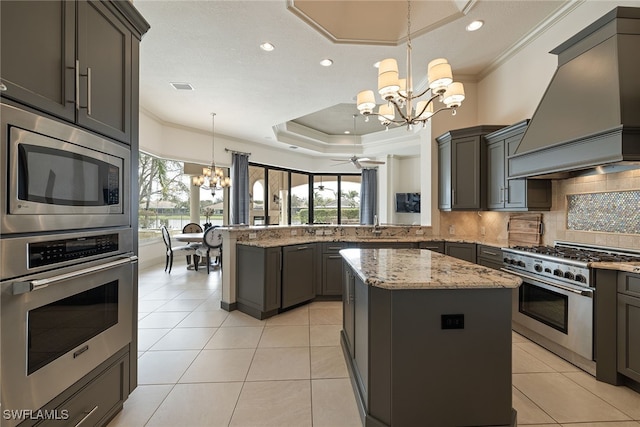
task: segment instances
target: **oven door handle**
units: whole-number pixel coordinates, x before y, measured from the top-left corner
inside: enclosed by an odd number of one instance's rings
[[[138,260],[138,256],[132,255],[117,260],[94,266],[48,278],[21,282],[13,282],[12,287],[13,295],[18,295],[44,288],[54,283],[78,277],[113,268],[130,263],[136,263]]]
[[[526,279],[539,282],[546,285],[560,289],[580,295],[586,297],[593,298],[593,289],[584,289],[578,290],[561,284],[555,283],[550,282],[537,277],[535,277],[518,272],[513,271],[505,268],[501,268],[500,270]]]

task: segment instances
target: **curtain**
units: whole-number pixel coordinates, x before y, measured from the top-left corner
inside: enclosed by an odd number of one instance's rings
[[[232,181],[230,206],[231,204],[231,224],[249,224],[249,183],[248,160],[248,155],[239,153],[232,153],[232,162],[231,171]]]
[[[361,189],[360,196],[361,200],[360,211],[360,224],[374,224],[374,218],[377,213],[376,209],[377,205],[377,169],[362,169]]]

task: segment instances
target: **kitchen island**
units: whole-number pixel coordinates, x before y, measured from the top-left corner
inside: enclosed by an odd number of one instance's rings
[[[343,258],[343,298],[344,316],[341,340],[362,418],[365,426],[508,426],[516,424],[516,415],[512,407],[511,364],[511,291],[522,283],[517,277],[427,250],[411,249],[345,249],[339,252]]]

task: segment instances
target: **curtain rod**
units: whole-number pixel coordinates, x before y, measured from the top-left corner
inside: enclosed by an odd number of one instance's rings
[[[230,152],[234,154],[238,154],[250,156],[252,154],[250,153],[237,151],[226,148],[225,149],[226,152]]]

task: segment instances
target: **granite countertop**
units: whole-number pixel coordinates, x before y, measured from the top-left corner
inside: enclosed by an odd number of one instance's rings
[[[351,266],[364,282],[371,286],[392,290],[405,289],[430,289],[517,288],[521,283],[521,279],[513,275],[430,251],[415,249],[344,249],[339,252],[347,263]]]
[[[465,243],[474,243],[490,245],[500,248],[505,246],[504,242],[481,242],[472,237],[463,237],[451,236],[447,237],[418,235],[395,237],[386,236],[374,237],[361,237],[332,235],[318,236],[310,235],[308,236],[294,236],[274,238],[237,241],[237,244],[242,245],[266,248],[272,247],[314,243],[317,242],[343,242],[347,243],[370,242],[383,242],[388,243],[403,242],[414,243],[419,242],[442,241]]]
[[[593,262],[588,265],[594,268],[602,269],[615,270],[633,273],[640,273],[640,262]]]

